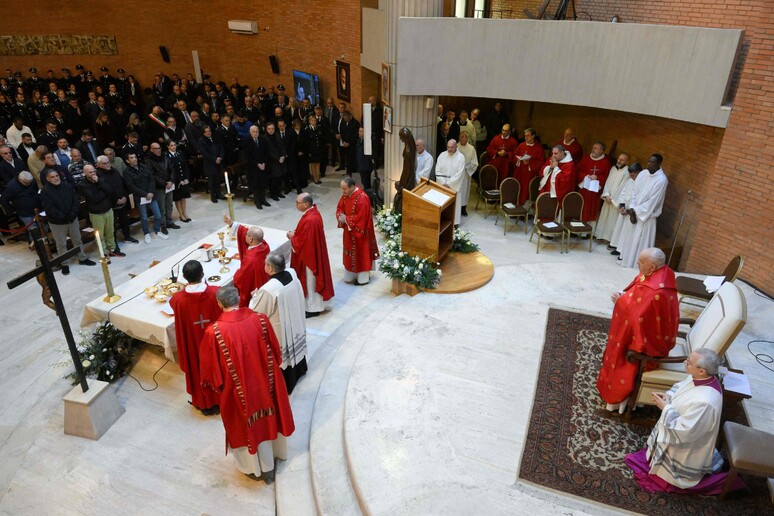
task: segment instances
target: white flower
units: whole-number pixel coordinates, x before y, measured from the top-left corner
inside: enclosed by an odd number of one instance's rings
[[[92,363],[88,360],[84,360],[82,363],[82,365],[84,368],[88,368],[91,364]]]
[[[421,271],[424,268],[424,264],[422,263],[420,263],[418,267]]]
[[[95,358],[95,354],[94,356],[93,354],[89,356],[89,360],[94,360]]]
[[[438,276],[441,276],[442,274],[442,273],[441,269],[437,269]]]
[[[111,375],[111,379],[112,377],[111,372],[108,370],[106,370],[106,374],[109,375]]]
[[[108,350],[106,348],[102,348],[102,352],[106,352]]]

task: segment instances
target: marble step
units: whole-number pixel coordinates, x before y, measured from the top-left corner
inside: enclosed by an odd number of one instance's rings
[[[332,360],[350,332],[355,331],[363,321],[382,306],[393,301],[390,295],[377,296],[371,303],[363,303],[363,308],[347,316],[345,321],[330,334],[311,357],[307,357],[308,372],[296,386],[291,396],[291,404],[294,416],[295,432],[288,439],[288,460],[278,464],[274,487],[275,491],[277,516],[317,516],[318,510],[312,480],[309,447],[312,428],[312,419],[320,385]],[[385,290],[383,285],[373,284],[370,288]]]
[[[364,343],[368,341],[379,323],[389,318],[395,309],[409,298],[404,295],[395,298],[371,311],[370,315],[358,322],[358,326],[347,335],[327,369],[318,391],[312,418],[312,427],[310,443],[310,453],[313,485],[319,514],[335,516],[356,516],[363,513],[350,480],[348,466],[345,455],[343,436],[344,426],[344,406],[347,387],[354,363]]]

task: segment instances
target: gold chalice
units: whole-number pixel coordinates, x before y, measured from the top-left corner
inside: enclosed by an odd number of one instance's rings
[[[232,259],[224,254],[222,254],[219,259],[218,261],[220,262],[222,266],[219,272],[222,274],[230,272],[230,270],[227,266],[231,261]]]
[[[157,286],[149,286],[144,289],[145,294],[150,298],[152,298],[158,293],[159,289]]]

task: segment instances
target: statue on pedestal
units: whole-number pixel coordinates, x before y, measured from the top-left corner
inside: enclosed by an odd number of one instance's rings
[[[402,189],[413,190],[416,186],[415,164],[416,162],[416,145],[414,137],[411,131],[404,126],[399,133],[400,140],[404,142],[403,157],[403,166],[400,180],[395,182],[396,192],[393,201],[392,212],[400,214],[402,211]]]

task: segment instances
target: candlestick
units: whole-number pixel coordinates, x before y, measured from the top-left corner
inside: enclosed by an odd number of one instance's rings
[[[94,233],[95,233],[95,237],[99,252],[100,258],[104,258],[105,255],[104,252],[100,237],[99,232],[95,230]]]
[[[112,282],[109,271],[108,265],[108,261],[106,257],[102,256],[100,260],[102,267],[103,276],[105,283],[107,294],[103,301],[111,304],[118,301],[122,298],[114,292]]]
[[[233,221],[235,218],[233,202],[233,195],[230,191],[226,196],[227,200],[229,215],[229,216]]]
[[[231,193],[229,181],[228,172],[224,172],[225,177],[225,181],[227,192],[230,196]]]

